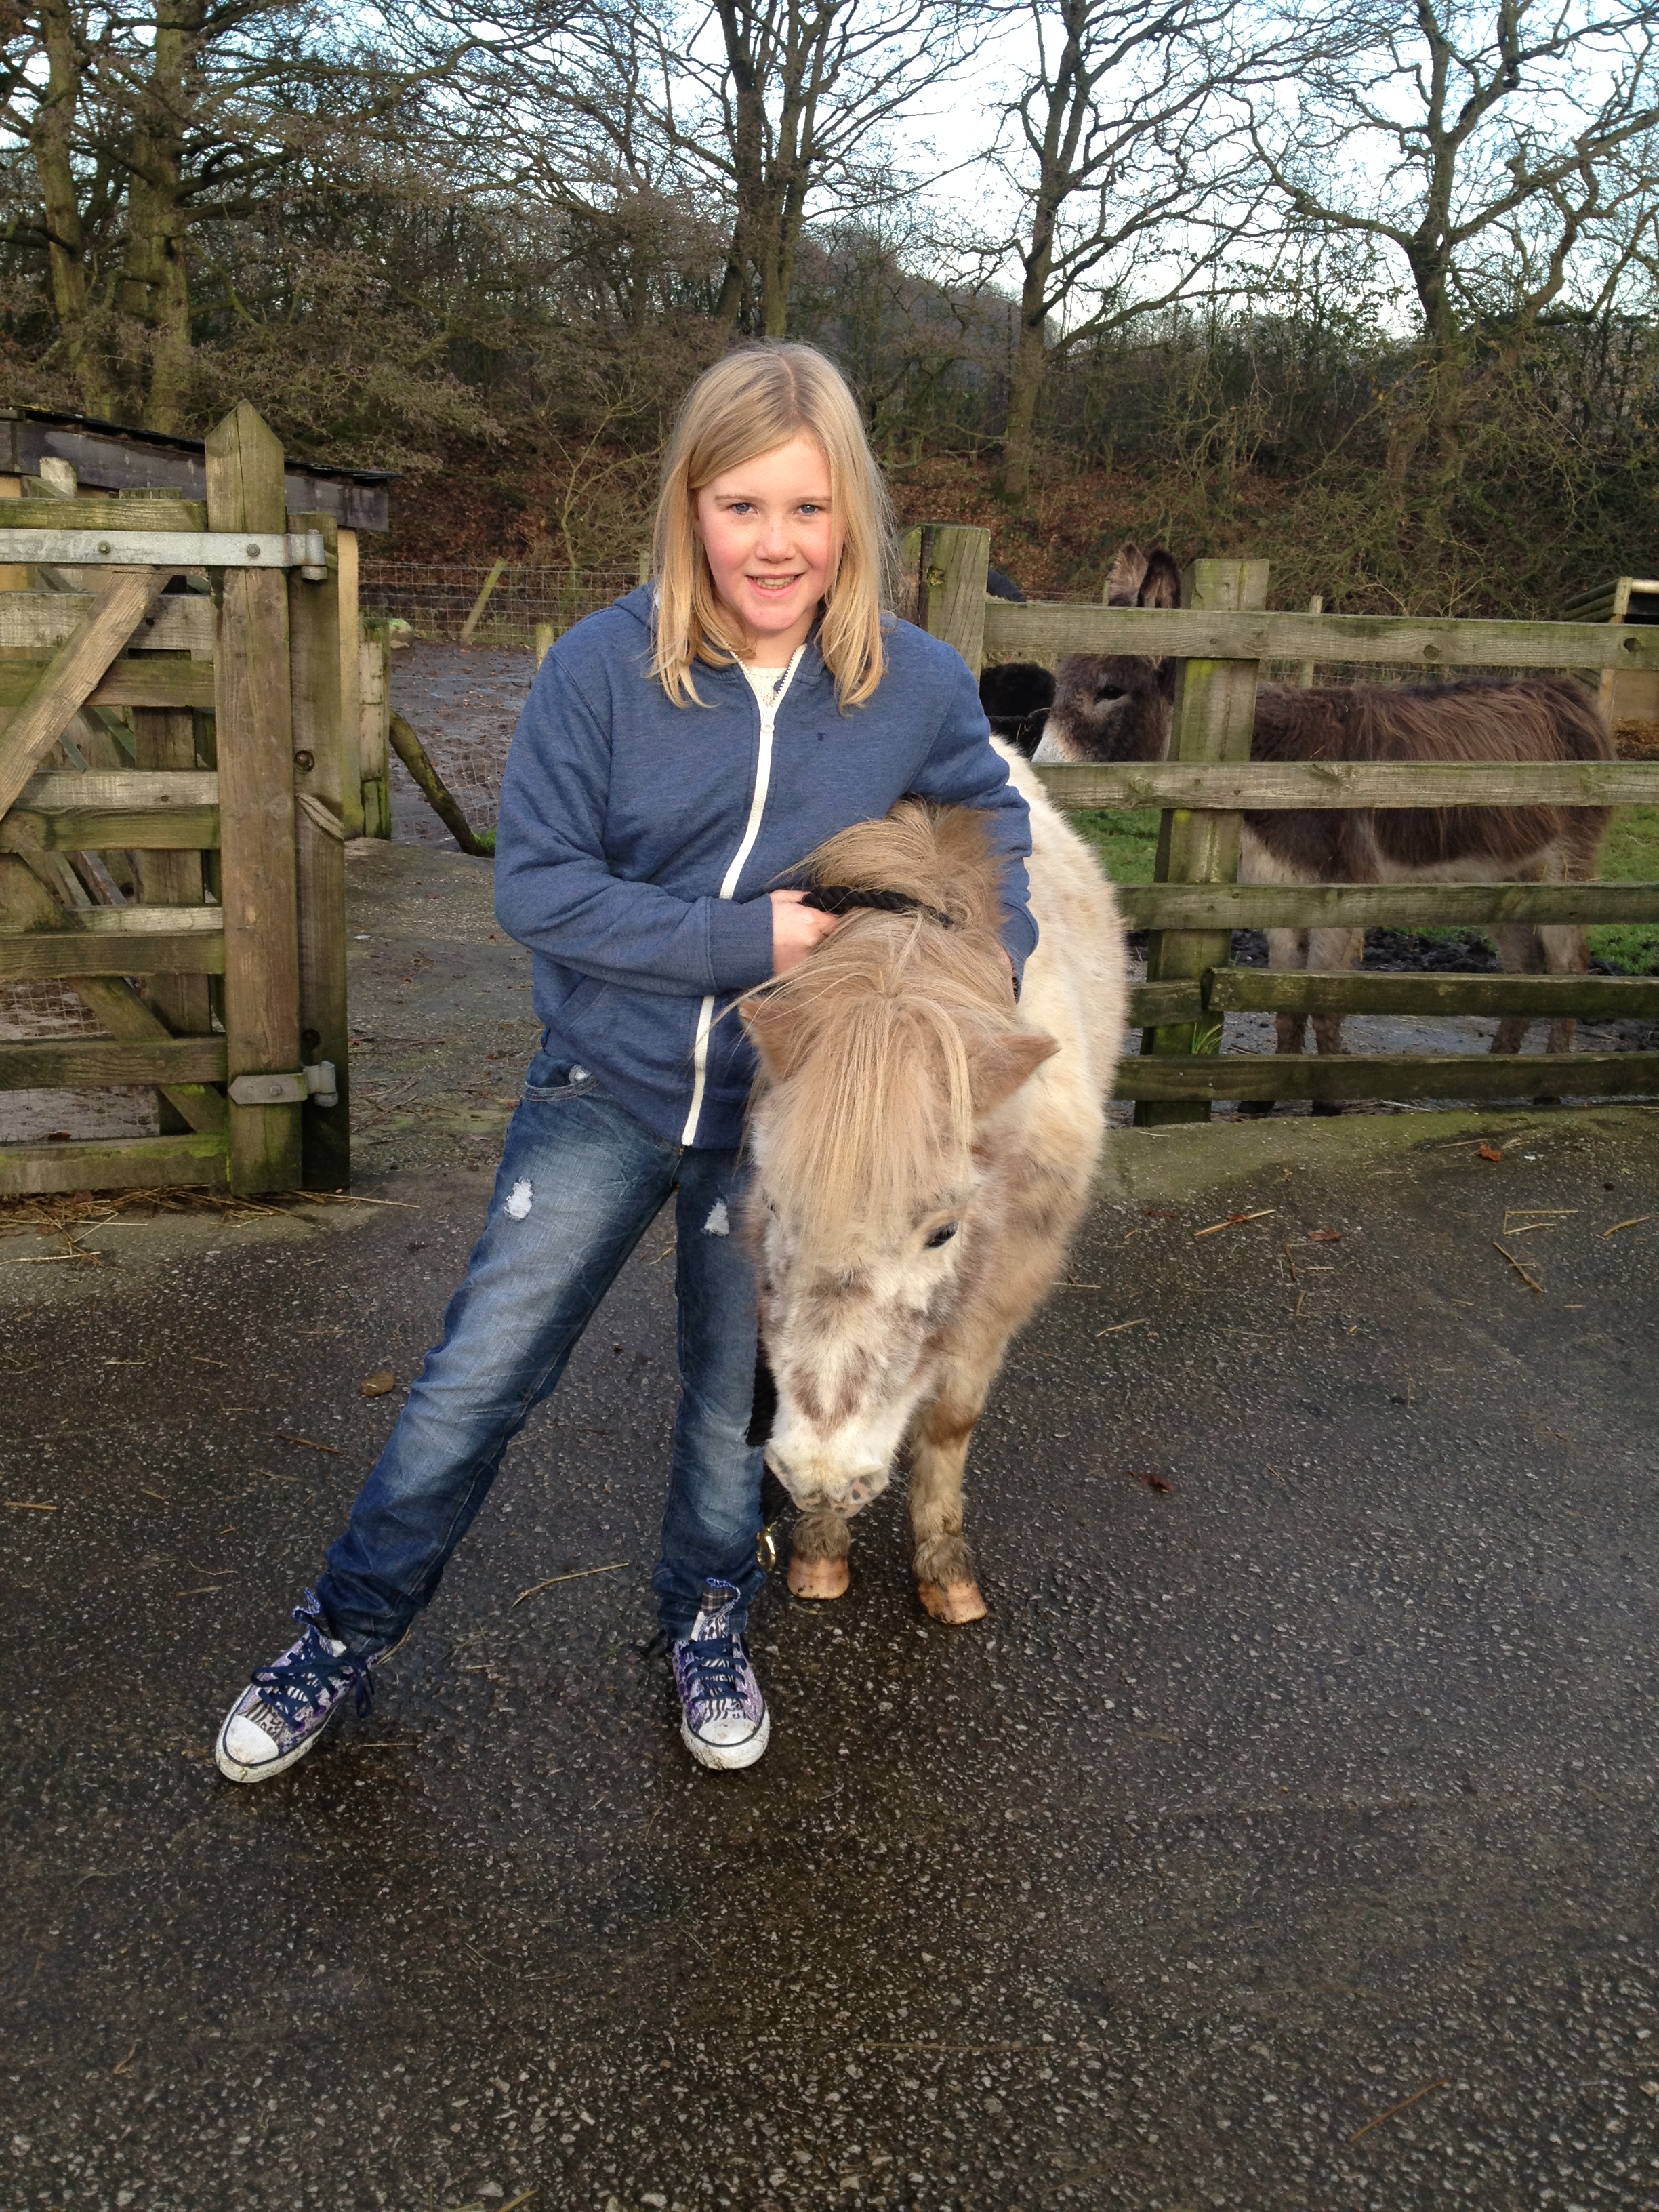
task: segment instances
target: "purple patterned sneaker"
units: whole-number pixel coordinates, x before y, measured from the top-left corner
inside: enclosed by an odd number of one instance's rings
[[[250,1686],[225,1717],[214,1753],[219,1771],[232,1781],[253,1784],[283,1772],[310,1751],[348,1692],[355,1689],[358,1715],[367,1714],[373,1696],[369,1667],[388,1654],[358,1656],[324,1632],[320,1605],[309,1589],[292,1616],[303,1632],[288,1651],[269,1666],[255,1670]]]
[[[732,1583],[712,1580],[705,1584],[698,1615],[689,1637],[675,1642],[672,1650],[674,1674],[683,1710],[682,1738],[696,1760],[714,1769],[744,1769],[761,1759],[769,1741],[770,1717],[750,1662],[745,1640],[731,1631],[731,1613],[740,1594]]]

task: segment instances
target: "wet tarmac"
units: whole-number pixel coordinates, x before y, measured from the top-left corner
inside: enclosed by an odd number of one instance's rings
[[[900,1500],[884,1498],[858,1530],[849,1597],[817,1610],[769,1590],[754,1637],[776,1725],[766,1760],[739,1776],[694,1771],[680,1745],[647,1595],[672,1399],[670,1224],[646,1238],[554,1402],[534,1418],[416,1637],[380,1674],[377,1702],[283,1780],[238,1790],[212,1769],[212,1734],[251,1665],[267,1658],[400,1403],[360,1384],[414,1372],[478,1224],[529,1023],[521,955],[492,936],[479,865],[412,850],[352,862],[362,1203],[224,1222],[210,1212],[112,1221],[82,1237],[105,1264],[55,1260],[61,1240],[0,1239],[6,1865],[0,2016],[0,2205],[96,2208],[817,2212],[833,2205],[1266,2212],[1659,2206],[1659,1924],[1656,1924],[1654,1337],[1659,1118],[1646,1109],[1280,1121],[1221,1129],[1121,1133],[1066,1289],[1017,1346],[975,1448],[971,1517],[992,1617],[967,1631],[930,1625],[908,1590]]]

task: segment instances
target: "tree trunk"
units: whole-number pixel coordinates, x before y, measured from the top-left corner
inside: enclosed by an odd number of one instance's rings
[[[67,356],[88,413],[106,418],[116,413],[115,387],[101,349],[89,326],[90,293],[85,257],[85,239],[70,153],[82,81],[82,61],[76,45],[73,18],[64,0],[43,0],[40,20],[48,59],[48,83],[32,132],[32,147],[43,199],[52,306]]]
[[[732,331],[743,323],[748,301],[750,270],[757,262],[757,222],[764,185],[765,117],[763,90],[745,20],[741,20],[732,0],[721,0],[718,9],[734,93],[735,118],[731,146],[735,207],[726,272],[716,310],[716,320]]]
[[[161,0],[157,10],[152,69],[135,121],[128,204],[128,252],[122,290],[123,306],[149,330],[150,360],[142,414],[143,428],[173,433],[183,427],[191,370],[191,334],[182,167],[184,122],[201,27],[201,0]]]
[[[1012,367],[1000,480],[1002,489],[1012,497],[1024,497],[1029,488],[1034,457],[1035,416],[1046,366],[1046,320],[1045,299],[1051,254],[1052,222],[1039,211],[1040,243],[1035,239],[1032,253],[1027,258],[1019,310],[1018,334]]]

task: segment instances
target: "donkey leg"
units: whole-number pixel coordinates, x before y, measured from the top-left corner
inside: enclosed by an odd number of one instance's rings
[[[1309,964],[1310,933],[1305,931],[1271,930],[1267,932],[1269,972],[1304,972]],[[1281,1013],[1275,1015],[1275,1049],[1278,1054],[1301,1054],[1304,1048],[1306,1015]]]
[[[1309,967],[1319,971],[1352,969],[1364,955],[1364,932],[1351,930],[1320,930],[1309,933]],[[1339,1012],[1313,1015],[1311,1024],[1316,1048],[1321,1056],[1344,1054],[1343,1016]],[[1339,1116],[1343,1109],[1339,1100],[1315,1098],[1311,1111],[1317,1116]]]
[[[1550,926],[1539,927],[1536,933],[1540,943],[1545,967],[1550,974],[1582,975],[1588,972],[1589,957],[1587,930],[1579,926]],[[1574,1048],[1577,1023],[1574,1016],[1560,1016],[1551,1018],[1547,1047],[1551,1053],[1571,1053]]]
[[[912,1565],[921,1602],[934,1620],[961,1625],[982,1618],[988,1610],[977,1583],[972,1554],[963,1537],[963,1475],[969,1441],[984,1401],[967,1404],[960,1398],[945,1394],[923,1408],[914,1433],[908,1507],[915,1547]]]
[[[1291,931],[1271,931],[1267,933],[1269,972],[1300,969],[1306,963],[1306,933]],[[1303,1050],[1305,1018],[1281,1012],[1274,1017],[1275,1054],[1299,1054]],[[1240,1102],[1239,1112],[1242,1118],[1263,1117],[1273,1114],[1276,1102],[1272,1099]]]
[[[1545,963],[1544,933],[1529,924],[1507,924],[1496,926],[1492,932],[1503,968],[1510,974],[1542,973]],[[1500,1018],[1490,1049],[1494,1054],[1514,1054],[1519,1053],[1531,1021],[1526,1015],[1510,1015]]]
[[[790,1562],[787,1579],[791,1594],[804,1599],[828,1601],[842,1597],[849,1587],[849,1528],[846,1517],[829,1512],[804,1513],[792,1531]]]

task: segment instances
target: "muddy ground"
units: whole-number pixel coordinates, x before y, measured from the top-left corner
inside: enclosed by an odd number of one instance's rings
[[[6,1688],[4,1943],[0,1948],[0,2204],[133,2210],[826,2212],[831,2205],[1042,2211],[1411,2212],[1444,2206],[1659,2209],[1659,1922],[1655,1913],[1656,1539],[1651,1394],[1659,1215],[1659,1124],[1651,1110],[1419,1115],[1116,1133],[1070,1283],[1017,1345],[975,1447],[970,1511],[992,1616],[965,1632],[930,1625],[909,1592],[900,1498],[882,1499],[858,1530],[851,1595],[823,1610],[768,1590],[754,1639],[776,1723],[767,1759],[741,1776],[693,1771],[680,1744],[647,1596],[673,1396],[669,1229],[647,1237],[551,1404],[539,1412],[378,1700],[284,1780],[240,1791],[212,1770],[212,1734],[251,1665],[267,1658],[391,1423],[477,1230],[532,1027],[524,956],[494,930],[486,864],[392,846],[351,860],[359,1203],[272,1213],[127,1216],[61,1236],[0,1237],[0,1642]]]

